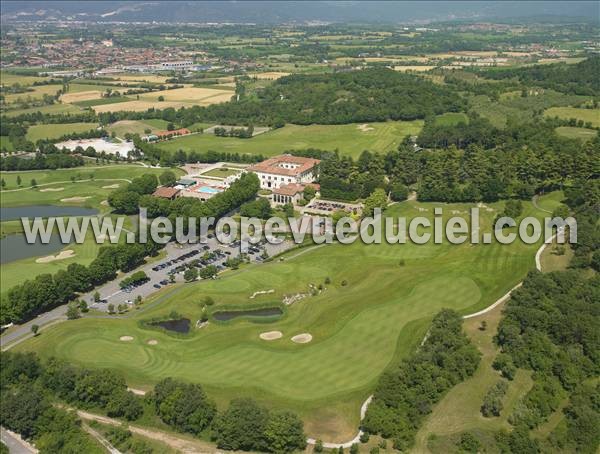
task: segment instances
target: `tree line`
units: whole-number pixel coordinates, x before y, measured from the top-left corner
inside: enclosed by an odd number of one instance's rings
[[[243,398],[233,399],[224,411],[218,412],[215,403],[204,391],[200,385],[183,382],[172,378],[164,378],[143,398],[129,391],[122,375],[111,370],[80,368],[53,357],[43,363],[34,353],[1,352],[0,357],[2,368],[0,373],[1,381],[0,424],[35,442],[41,452],[96,452],[83,449],[90,444],[79,428],[79,422],[75,416],[54,404],[64,402],[78,408],[100,410],[110,417],[122,418],[127,421],[136,421],[144,414],[154,415],[174,430],[198,436],[208,436],[221,449],[272,452],[282,453],[303,450],[306,445],[306,437],[301,419],[296,414],[289,411],[271,411],[251,399]],[[54,418],[65,420],[68,424],[64,431],[56,434],[51,423]],[[81,442],[80,449],[52,451],[52,447],[61,445],[75,446]]]
[[[508,129],[494,148],[486,148],[477,143],[472,143],[461,149],[454,145],[430,150],[417,150],[409,139],[404,140],[397,151],[381,154],[364,151],[356,161],[347,156],[340,156],[338,152],[315,150],[290,151],[296,155],[315,157],[321,159],[319,180],[322,197],[348,201],[367,198],[376,188],[384,189],[397,201],[406,197],[407,187],[416,188],[419,200],[445,202],[491,202],[508,198],[530,199],[536,193],[563,188],[575,181],[593,180],[598,175],[600,158],[600,140],[598,136],[584,144],[576,140],[558,137],[551,122],[538,122]]]
[[[148,234],[148,243],[127,243],[100,247],[97,257],[87,266],[75,263],[71,264],[64,270],[60,270],[54,274],[42,274],[10,289],[6,297],[0,301],[0,323],[24,322],[38,314],[73,300],[80,294],[88,291],[115,278],[117,271],[127,272],[142,264],[146,256],[155,256],[164,245],[152,242]],[[146,174],[132,180],[130,184],[112,193],[108,198],[111,205],[122,212],[129,212],[129,208],[137,210],[140,205],[149,207],[149,214],[158,215],[157,207],[163,210],[164,215],[172,217],[181,216],[195,216],[199,222],[204,217],[220,218],[255,196],[259,188],[258,178],[253,174],[245,174],[228,189],[203,203],[195,198],[180,198],[173,201],[157,199],[149,196],[157,187],[156,175]]]
[[[562,63],[550,65],[535,65],[530,67],[526,67],[505,69],[497,69],[490,71],[485,71],[484,77],[496,80],[518,79],[520,82],[529,86],[538,86],[546,88],[550,88],[560,92],[584,95],[597,96],[600,89],[600,82],[598,76],[600,73],[600,57],[593,55],[576,64],[570,64]]]
[[[69,168],[83,166],[84,164],[84,160],[81,156],[77,156],[67,153],[62,153],[48,154],[36,153],[35,157],[26,159],[15,156],[0,157],[0,171],[36,170],[47,169],[53,170],[61,168]]]
[[[431,412],[433,407],[451,387],[463,381],[474,373],[479,364],[480,354],[462,330],[462,317],[452,310],[442,310],[434,319],[423,343],[415,352],[397,366],[385,372],[380,378],[362,424],[363,430],[371,434],[378,434],[387,439],[392,439],[394,448],[405,452],[413,445],[415,436],[426,416]]]

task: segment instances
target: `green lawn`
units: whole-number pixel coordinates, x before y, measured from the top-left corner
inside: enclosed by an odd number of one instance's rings
[[[119,137],[124,137],[125,133],[144,135],[146,134],[145,130],[149,129],[153,132],[159,130],[166,130],[168,122],[158,119],[152,119],[150,120],[122,120],[114,123],[107,127],[107,130],[112,133],[113,131]]]
[[[10,86],[16,83],[18,83],[23,86],[24,85],[31,85],[35,82],[43,81],[48,79],[45,77],[31,76],[27,76],[12,74],[1,70],[0,75],[0,83],[6,86]]]
[[[468,123],[468,118],[466,114],[462,113],[447,112],[443,114],[436,117],[435,122],[436,124],[444,126],[452,126],[456,125],[460,123]]]
[[[57,139],[66,134],[86,132],[98,127],[98,123],[90,123],[78,122],[80,123],[48,124],[36,125],[30,126],[27,131],[26,138],[34,143],[38,140],[43,139]]]
[[[557,127],[556,132],[558,135],[572,139],[579,139],[585,141],[592,139],[599,133],[596,130],[587,128],[571,127]]]
[[[130,101],[134,99],[123,96],[118,96],[116,97],[112,97],[96,99],[88,100],[84,101],[74,102],[72,104],[82,107],[89,107],[93,106],[111,104]]]
[[[397,122],[369,123],[362,126],[357,124],[339,125],[313,125],[307,126],[289,125],[254,137],[250,139],[228,138],[218,137],[212,134],[197,134],[179,138],[160,143],[158,147],[170,151],[176,151],[180,149],[187,151],[203,151],[212,150],[222,152],[230,152],[244,154],[262,154],[266,156],[274,156],[290,150],[298,150],[310,148],[315,148],[332,151],[338,149],[342,155],[347,155],[357,158],[363,150],[383,152],[397,148],[403,138],[409,135],[416,135],[422,127],[423,121],[417,120],[409,122]]]
[[[14,151],[14,147],[12,143],[9,139],[9,136],[0,136],[0,150],[4,151]]]
[[[600,109],[591,109],[568,107],[553,107],[544,111],[544,115],[552,118],[556,116],[560,118],[567,119],[575,118],[578,120],[582,120],[585,122],[589,122],[595,127],[600,127]]]
[[[240,172],[238,169],[234,169],[223,167],[221,168],[213,169],[209,171],[205,172],[200,175],[204,176],[213,177],[225,178],[229,176],[238,174]]]
[[[43,357],[56,356],[90,367],[108,367],[122,370],[131,386],[147,389],[163,377],[171,376],[203,384],[221,406],[233,396],[251,396],[271,406],[296,410],[304,417],[308,434],[328,439],[346,439],[357,430],[359,405],[371,392],[384,369],[404,356],[419,344],[432,316],[442,308],[449,307],[466,313],[488,306],[524,277],[534,266],[535,245],[456,245],[442,244],[366,245],[358,242],[352,245],[331,245],[288,253],[286,259],[226,272],[220,279],[176,286],[160,292],[147,302],[143,310],[123,319],[83,319],[60,324],[45,330],[42,335],[20,344],[17,350],[37,350]],[[167,315],[174,309],[196,322],[200,315],[200,302],[204,296],[212,296],[218,305],[253,306],[279,302],[286,295],[308,292],[309,285],[323,283],[328,276],[331,280],[321,295],[304,298],[291,306],[281,320],[267,324],[244,321],[211,325],[182,338],[140,327],[139,319]],[[394,205],[387,213],[394,216],[432,216],[434,204],[411,202]],[[482,211],[481,231],[488,231],[492,220],[503,204],[492,204],[493,211]],[[267,342],[259,339],[259,333],[271,330],[283,331],[283,339]],[[290,337],[305,332],[312,334],[313,342],[302,345],[291,343]],[[466,211],[470,204],[443,205],[447,217],[453,210]],[[524,215],[543,215],[529,203],[524,203]],[[274,289],[274,293],[249,300],[254,291]],[[124,335],[134,336],[133,342],[122,342],[118,339]],[[159,345],[147,345],[149,339],[156,339]]]
[[[71,184],[71,176],[78,180],[86,180],[93,176],[94,179],[131,179],[146,173],[153,173],[158,174],[162,173],[165,169],[155,169],[132,164],[118,164],[116,165],[96,165],[67,169],[47,170],[0,172],[0,177],[4,179],[6,183],[6,190],[17,189],[17,176],[21,176],[23,188],[29,185],[31,179],[35,179],[39,187],[47,183],[66,184]],[[2,206],[9,206],[10,202],[14,199],[17,205],[25,205],[36,200],[37,195],[30,190],[10,192],[6,191],[2,192]],[[181,170],[174,169],[176,173],[183,174]],[[53,196],[59,196],[61,192],[56,192]],[[23,201],[23,197],[32,199]],[[107,181],[106,185],[112,184]]]
[[[495,127],[502,128],[506,127],[508,121],[519,123],[529,122],[536,111],[547,109],[546,114],[547,116],[549,111],[556,112],[572,109],[576,111],[587,109],[575,109],[565,106],[576,105],[583,102],[589,101],[590,97],[575,95],[568,95],[550,90],[546,90],[537,95],[532,95],[525,97],[512,97],[494,101],[485,95],[470,96],[469,101],[470,107],[477,113],[490,121]],[[566,115],[566,118],[570,118],[575,115]],[[551,116],[557,115],[562,116],[554,112]]]
[[[45,171],[13,172],[0,172],[0,177],[6,181],[6,190],[1,192],[1,207],[36,205],[73,205],[97,208],[101,214],[107,214],[111,208],[100,203],[107,199],[109,193],[115,189],[113,185],[125,185],[127,181],[101,181],[105,179],[118,180],[130,179],[148,173],[160,174],[164,170],[132,165],[116,165]],[[73,258],[41,264],[36,262],[34,257],[3,264],[0,276],[0,293],[3,297],[11,287],[39,274],[52,273],[65,268],[71,263],[89,264],[95,257],[99,247],[90,235],[82,245],[73,244],[67,245],[62,250],[73,249],[75,254]],[[0,223],[3,234],[22,232],[22,226],[14,221]],[[74,197],[85,197],[87,199],[75,202],[61,200]],[[17,190],[16,177],[21,176],[23,189]],[[130,220],[126,219],[124,227],[131,230],[134,226]],[[36,179],[38,188],[29,188],[31,179]],[[74,183],[70,180],[72,176],[79,180],[87,180]],[[88,180],[92,174],[95,181]],[[175,170],[178,175],[182,174],[180,170]]]
[[[112,91],[125,91],[129,88],[123,87],[119,87],[112,85],[107,84],[107,85],[94,84],[74,83],[70,83],[69,86],[68,93],[75,93],[91,91],[97,91],[104,92],[109,89]]]
[[[18,109],[3,111],[2,114],[11,117],[39,112],[46,114],[54,115],[59,114],[69,114],[80,113],[82,109],[74,105],[70,104],[54,103],[56,104],[47,105],[39,107],[34,107],[23,109]]]

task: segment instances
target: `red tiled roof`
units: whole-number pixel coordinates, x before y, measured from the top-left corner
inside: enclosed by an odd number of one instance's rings
[[[280,186],[280,187],[273,190],[274,195],[275,194],[289,196],[293,196],[304,191],[304,185],[298,184],[293,184],[291,183]]]
[[[186,128],[180,128],[180,129],[169,131],[158,131],[154,133],[156,136],[161,137],[165,137],[175,135],[183,135],[190,134],[190,131]]]
[[[321,162],[317,159],[300,157],[289,155],[275,156],[252,166],[248,167],[248,171],[267,173],[289,176],[296,176],[306,171],[311,169]],[[294,164],[298,167],[288,169],[280,166],[284,164]]]
[[[156,189],[152,195],[155,197],[159,197],[166,198],[170,199],[174,197],[178,194],[180,190],[172,187],[160,187]]]

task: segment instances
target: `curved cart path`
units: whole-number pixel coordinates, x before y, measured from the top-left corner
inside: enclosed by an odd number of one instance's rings
[[[485,314],[491,311],[499,305],[510,299],[512,292],[521,287],[524,282],[520,282],[511,289],[504,295],[486,308],[477,312],[463,316],[463,319],[467,319],[477,317]],[[322,443],[324,448],[334,448],[339,447],[348,448],[354,444],[360,442],[360,436],[364,433],[360,429],[357,434],[353,439],[346,442],[340,443],[327,442],[323,441]],[[542,271],[541,266],[541,255],[547,246],[558,236],[555,233],[550,239],[548,243],[543,243],[536,252],[535,259],[535,263],[537,271]],[[364,419],[368,407],[374,396],[370,395],[361,406],[360,415],[360,421]],[[308,438],[306,443],[314,445],[317,441],[312,438]],[[421,345],[424,343],[428,335],[428,332],[425,336]],[[539,209],[543,211],[547,211],[540,208]]]

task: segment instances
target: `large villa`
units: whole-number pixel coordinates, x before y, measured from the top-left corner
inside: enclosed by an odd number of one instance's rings
[[[260,187],[263,189],[278,189],[284,186],[294,184],[301,185],[313,182],[318,177],[318,166],[321,160],[310,158],[305,158],[286,154],[270,158],[250,167],[246,170],[256,173],[260,181]]]

